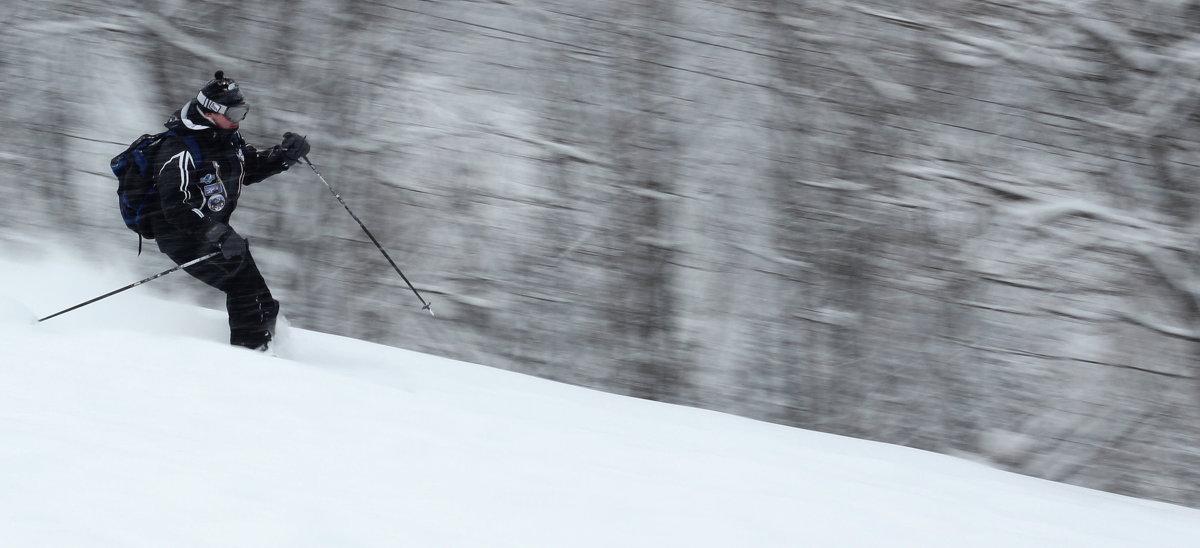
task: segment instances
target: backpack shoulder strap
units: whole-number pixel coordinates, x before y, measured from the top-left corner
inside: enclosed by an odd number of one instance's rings
[[[176,133],[173,129],[165,132],[161,135],[179,137],[184,143],[192,155],[194,163],[199,164],[202,160],[203,156],[199,143],[194,135],[188,134],[182,134]]]

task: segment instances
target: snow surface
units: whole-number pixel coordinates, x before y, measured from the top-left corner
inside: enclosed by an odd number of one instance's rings
[[[0,259],[0,345],[0,545],[16,547],[412,546],[417,547],[675,547],[921,546],[1194,547],[1200,538],[1200,511],[1010,474],[947,456],[601,393],[480,366],[293,328],[274,357],[226,346],[223,312],[154,298],[143,286],[41,324],[38,318],[151,274],[78,264],[61,256],[31,262],[6,252]],[[151,282],[163,290],[187,281],[174,275]]]

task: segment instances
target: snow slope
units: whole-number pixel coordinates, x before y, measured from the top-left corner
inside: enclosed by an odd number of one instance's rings
[[[153,273],[89,267],[58,257],[31,265],[6,252],[0,262],[0,346],[0,545],[12,547],[265,547],[635,547],[962,546],[1195,547],[1200,540],[1200,511],[1043,481],[928,452],[783,427],[726,415],[610,395],[433,356],[295,329],[274,357],[226,346],[223,313],[153,298],[144,286],[38,325],[37,318]],[[161,290],[187,281],[169,276],[153,282]]]

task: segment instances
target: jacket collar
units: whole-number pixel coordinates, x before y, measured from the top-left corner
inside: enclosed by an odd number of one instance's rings
[[[202,115],[198,107],[193,101],[190,101],[179,110],[173,113],[164,125],[169,129],[179,131],[186,131],[197,132],[215,130],[216,128],[214,123]]]
[[[209,129],[215,129],[215,124],[201,114],[198,106],[193,99],[187,103],[180,111],[181,113],[180,120],[187,129],[195,131],[201,131]]]

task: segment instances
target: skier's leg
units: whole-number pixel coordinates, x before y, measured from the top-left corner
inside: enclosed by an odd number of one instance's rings
[[[219,256],[184,269],[192,276],[226,294],[231,344],[253,348],[263,348],[272,338],[280,304],[273,298],[249,250],[245,256],[229,259]],[[178,265],[218,249],[202,242],[198,243],[191,239],[160,237],[158,241],[159,248]]]
[[[231,338],[231,344],[253,348],[263,348],[272,340],[280,305],[273,297],[265,281],[251,256],[247,254],[243,258],[242,264],[228,280],[222,289],[226,292]]]

